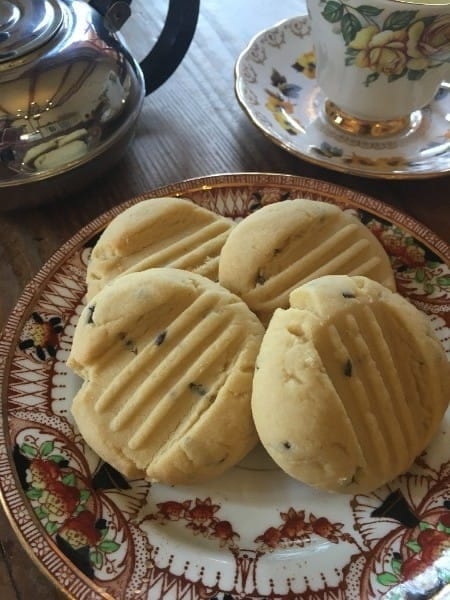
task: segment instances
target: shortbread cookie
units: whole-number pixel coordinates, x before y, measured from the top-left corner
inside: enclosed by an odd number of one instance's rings
[[[347,493],[369,492],[406,471],[435,435],[447,408],[450,395],[450,366],[441,343],[437,340],[427,317],[400,295],[365,277],[324,276],[301,286],[290,294],[290,308],[276,310],[266,332],[257,361],[252,399],[252,408],[256,427],[261,441],[274,460],[286,473],[303,482],[325,490]]]
[[[126,476],[141,475],[149,480],[168,484],[193,483],[218,475],[242,459],[257,441],[250,405],[254,365],[264,330],[258,319],[238,297],[203,276],[172,268],[155,268],[118,277],[95,296],[83,310],[76,328],[68,364],[86,381],[73,400],[72,412],[81,433],[92,448]]]
[[[225,243],[221,253],[219,267],[219,282],[241,297],[266,325],[277,307],[287,308],[289,293],[299,285],[323,275],[332,274],[365,275],[395,290],[395,282],[388,255],[374,235],[354,216],[331,204],[305,199],[295,199],[267,205],[237,224]]]
[[[167,197],[144,200],[130,207],[111,221],[100,237],[92,252],[87,271],[87,297],[91,298],[108,282],[118,276],[128,273],[155,267],[171,267],[192,271],[216,281],[218,277],[218,267],[220,251],[231,229],[234,225],[234,221],[197,205],[187,199]]]

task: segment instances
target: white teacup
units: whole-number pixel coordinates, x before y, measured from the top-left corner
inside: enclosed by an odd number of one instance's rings
[[[317,64],[317,75],[318,83],[326,98],[324,110],[329,120],[338,127],[352,133],[377,136],[395,134],[420,122],[421,116],[420,110],[432,101],[443,81],[450,77],[450,0],[419,1],[413,0],[307,0]]]

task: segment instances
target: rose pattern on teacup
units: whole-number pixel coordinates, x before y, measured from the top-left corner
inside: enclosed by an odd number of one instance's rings
[[[413,81],[421,79],[428,69],[434,68],[450,62],[450,15],[437,16],[420,16],[420,10],[400,10],[391,12],[387,17],[384,9],[366,4],[353,7],[343,0],[320,0],[324,7],[322,13],[323,18],[333,25],[333,32],[343,36],[346,47],[345,66],[355,65],[360,68],[368,68],[371,72],[364,81],[367,87],[382,75],[386,76],[389,83],[403,77]]]

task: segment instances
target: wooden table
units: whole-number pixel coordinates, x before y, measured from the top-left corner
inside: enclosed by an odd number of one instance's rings
[[[245,171],[289,173],[328,180],[374,196],[397,207],[425,224],[448,242],[450,238],[449,176],[420,180],[389,181],[361,178],[324,169],[294,157],[272,143],[251,124],[237,102],[234,92],[234,64],[239,54],[253,35],[284,18],[306,12],[303,0],[244,0],[202,0],[200,17],[194,41],[187,56],[171,80],[145,100],[135,139],[120,164],[90,188],[61,202],[30,210],[23,210],[0,215],[0,326],[2,326],[24,287],[55,250],[82,226],[107,209],[131,197],[156,187],[188,178],[216,173]],[[2,513],[0,519],[0,600],[54,600],[59,594],[32,562],[16,538]],[[142,58],[151,35],[155,36],[165,15],[166,1],[134,0],[132,17],[123,30],[136,56]]]

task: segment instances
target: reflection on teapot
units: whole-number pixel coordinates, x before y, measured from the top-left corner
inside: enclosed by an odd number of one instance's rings
[[[135,61],[117,30],[129,14],[129,1],[96,0],[89,3],[79,0],[0,0],[0,210],[35,205],[64,196],[97,177],[121,156],[132,135],[145,96],[167,80],[184,57],[195,31],[200,0],[170,0],[165,26],[153,49],[140,65]]]

